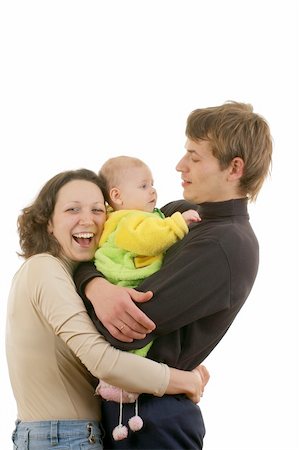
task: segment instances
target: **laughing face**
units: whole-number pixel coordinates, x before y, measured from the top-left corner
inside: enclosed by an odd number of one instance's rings
[[[97,185],[89,181],[83,180],[72,180],[63,186],[58,193],[53,215],[48,225],[48,232],[54,235],[61,246],[63,255],[74,262],[87,261],[93,258],[95,250],[98,244],[104,225],[106,218],[106,213],[103,195],[101,191]]]

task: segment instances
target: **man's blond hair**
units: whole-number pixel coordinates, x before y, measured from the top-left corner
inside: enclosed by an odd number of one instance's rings
[[[270,133],[269,125],[263,117],[253,112],[253,107],[249,104],[234,102],[228,102],[220,106],[197,109],[191,112],[187,120],[186,131],[186,136],[190,139],[195,141],[200,140],[206,140],[210,143],[213,154],[219,161],[221,169],[225,169],[235,157],[240,157],[244,162],[244,172],[240,180],[239,190],[251,200],[255,200],[260,190],[265,179],[270,172],[272,160],[272,139]]]

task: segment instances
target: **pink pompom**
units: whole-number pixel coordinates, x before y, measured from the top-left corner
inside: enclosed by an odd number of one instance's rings
[[[128,424],[131,430],[135,432],[140,430],[143,426],[143,421],[140,416],[136,415],[129,419]]]
[[[101,380],[96,389],[96,394],[101,396],[104,399],[110,401],[120,402],[121,394],[121,389],[117,387],[111,385]]]
[[[139,395],[140,394],[124,391],[123,389],[122,394],[122,399],[123,403],[132,403],[136,401]]]
[[[95,391],[96,395],[100,395],[103,399],[110,401],[114,401],[120,403],[122,398],[122,403],[133,403],[138,398],[139,394],[134,393],[125,391],[118,387],[110,385],[110,384],[103,381],[100,381]]]
[[[115,441],[119,441],[127,438],[128,434],[128,430],[126,426],[120,424],[116,427],[114,429],[112,433],[113,437]]]

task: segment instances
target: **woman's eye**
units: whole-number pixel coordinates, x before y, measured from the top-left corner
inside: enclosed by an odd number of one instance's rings
[[[106,215],[106,210],[99,208],[94,208],[92,211],[97,214],[105,213]]]
[[[75,207],[71,208],[68,208],[67,211],[72,212],[78,212],[79,210],[79,208]]]

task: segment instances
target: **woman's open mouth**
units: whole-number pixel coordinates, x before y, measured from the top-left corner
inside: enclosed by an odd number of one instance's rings
[[[82,233],[77,233],[73,234],[73,237],[76,242],[81,246],[83,247],[87,247],[89,246],[92,239],[95,235],[96,234],[88,232],[84,232]]]

